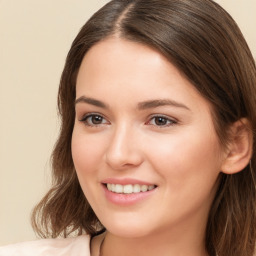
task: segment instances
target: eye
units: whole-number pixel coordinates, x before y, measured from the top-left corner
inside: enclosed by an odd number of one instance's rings
[[[152,125],[158,126],[162,126],[164,127],[173,125],[177,123],[178,122],[174,120],[166,117],[164,116],[155,116],[151,118],[147,124]]]
[[[109,124],[109,122],[102,116],[98,114],[89,114],[85,115],[82,119],[78,120],[82,122],[86,125],[89,126],[98,126],[104,124]]]

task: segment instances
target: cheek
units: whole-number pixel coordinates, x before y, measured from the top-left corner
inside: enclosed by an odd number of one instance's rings
[[[103,156],[104,149],[104,145],[100,144],[98,139],[97,139],[92,136],[89,137],[74,130],[72,138],[72,145],[71,143],[72,151],[72,156],[73,160],[78,176],[86,176],[94,173],[94,171],[98,169],[99,161]]]
[[[75,168],[78,178],[80,184],[85,196],[91,205],[97,201],[95,197],[97,193],[95,193],[95,184],[99,184],[98,180],[96,173],[100,168],[100,164],[99,159],[102,158],[102,146],[96,140],[85,135],[74,130],[72,137],[72,142],[71,146],[72,150],[72,156]]]
[[[149,160],[154,167],[154,168],[166,181],[171,183],[170,188],[180,190],[183,186],[193,184],[203,185],[208,182],[207,185],[214,184],[219,173],[221,164],[220,153],[220,148],[217,137],[212,135],[213,133],[198,130],[193,132],[189,131],[175,136],[170,136],[167,140],[163,138],[162,140],[158,138],[158,141],[151,141],[150,144],[154,145],[154,150],[151,150]]]
[[[161,207],[172,209],[175,204],[175,211],[184,214],[184,216],[189,216],[199,210],[197,209],[204,209],[206,215],[209,210],[210,206],[214,197],[218,183],[219,169],[220,168],[219,147],[218,141],[214,138],[205,136],[201,133],[198,133],[198,136],[191,136],[191,133],[187,135],[184,133],[182,137],[170,139],[171,143],[161,143],[155,144],[154,151],[150,158],[151,164],[161,177],[162,177],[160,187],[164,188]]]

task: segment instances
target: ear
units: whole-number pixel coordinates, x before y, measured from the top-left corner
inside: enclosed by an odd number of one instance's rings
[[[222,164],[222,172],[227,174],[231,174],[236,173],[244,169],[248,164],[251,158],[252,153],[253,137],[251,127],[249,122],[246,118],[242,118],[231,125],[230,130],[230,136],[228,144],[228,149],[226,152],[225,158]]]

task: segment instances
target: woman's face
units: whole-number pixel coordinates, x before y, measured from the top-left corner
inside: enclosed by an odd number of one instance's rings
[[[92,47],[84,58],[77,77],[76,98],[76,115],[72,141],[72,152],[74,163],[81,186],[86,197],[101,222],[108,230],[114,234],[127,237],[136,237],[148,235],[153,232],[174,231],[189,232],[187,227],[204,230],[209,209],[216,191],[217,181],[224,157],[213,124],[209,104],[171,63],[156,51],[144,45],[115,38],[110,38],[103,41]]]

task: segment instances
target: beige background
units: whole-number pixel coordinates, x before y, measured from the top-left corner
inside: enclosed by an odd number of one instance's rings
[[[89,17],[93,13],[107,1],[93,0],[0,0],[0,164],[0,245],[21,241],[34,239],[35,237],[29,223],[31,209],[46,191],[50,183],[49,172],[49,158],[58,130],[58,121],[56,113],[56,97],[59,79],[64,63],[65,57],[72,41],[80,28]],[[256,0],[219,0],[218,2],[228,10],[238,23],[245,36],[255,57],[256,55],[256,37],[255,33],[256,17]]]

